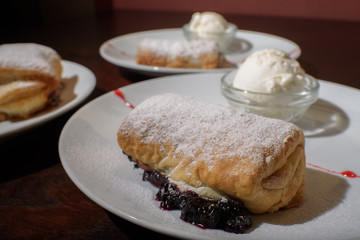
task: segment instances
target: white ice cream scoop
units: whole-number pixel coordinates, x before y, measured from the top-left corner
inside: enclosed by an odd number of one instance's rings
[[[223,16],[217,13],[213,12],[205,12],[201,13],[197,12],[192,15],[192,16],[191,20],[189,24],[189,28],[190,30],[198,32],[199,35],[205,35],[211,33],[220,33],[225,32],[228,26],[228,23]]]
[[[299,92],[303,91],[306,84],[305,77],[306,73],[295,59],[290,58],[286,52],[276,49],[263,49],[256,52],[249,56],[240,67],[237,72],[233,83],[233,87],[236,88],[249,91],[265,93],[276,93],[287,92],[285,93]]]

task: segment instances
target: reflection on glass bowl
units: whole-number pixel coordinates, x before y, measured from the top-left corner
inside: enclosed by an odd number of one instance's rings
[[[295,122],[301,118],[312,104],[318,99],[319,89],[319,84],[317,80],[310,75],[306,75],[305,79],[307,83],[303,91],[295,93],[265,93],[255,92],[239,89],[233,87],[233,81],[237,71],[231,71],[224,75],[221,80],[221,91],[231,107],[238,109],[244,112],[247,112],[265,116],[267,117],[276,118],[291,122]]]
[[[200,32],[192,30],[189,28],[189,24],[184,25],[183,28],[183,32],[186,39],[190,41],[193,40],[211,40],[216,41],[219,45],[221,51],[226,52],[226,49],[230,46],[234,39],[236,34],[237,28],[237,26],[231,23],[228,23],[228,26],[225,32],[215,33],[204,32]]]

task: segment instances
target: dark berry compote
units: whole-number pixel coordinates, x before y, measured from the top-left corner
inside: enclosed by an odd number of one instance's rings
[[[148,171],[144,171],[143,180],[149,181],[150,183],[159,188],[156,197],[160,202],[160,208],[167,210],[181,210],[181,219],[192,224],[205,228],[218,229],[222,229],[228,232],[237,233],[245,233],[252,225],[252,220],[241,200],[227,199],[214,200],[202,197],[192,191],[181,191],[175,184],[171,183],[167,177],[156,171],[152,172]]]

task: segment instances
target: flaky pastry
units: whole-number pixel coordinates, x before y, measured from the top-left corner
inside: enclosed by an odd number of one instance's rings
[[[301,130],[293,124],[280,120],[267,118],[251,114],[241,113],[236,110],[223,106],[203,102],[190,97],[170,93],[155,96],[147,99],[139,105],[129,114],[124,119],[118,131],[117,137],[119,145],[125,154],[129,156],[142,168],[148,171],[158,171],[167,176],[181,188],[190,189],[205,197],[212,198],[232,198],[242,200],[249,211],[255,213],[274,212],[281,208],[287,208],[297,206],[302,202],[305,174],[304,136]]]
[[[185,41],[162,39],[145,38],[139,43],[138,50],[135,59],[138,64],[150,65],[151,66],[175,68],[185,68],[208,69],[222,67],[224,58],[216,42],[212,41],[203,41],[199,40],[193,41]]]
[[[54,92],[58,87],[60,83],[62,71],[61,58],[54,50],[46,46],[33,43],[17,43],[13,44],[4,44],[0,45],[0,121],[8,119],[19,118],[26,118],[45,107]]]

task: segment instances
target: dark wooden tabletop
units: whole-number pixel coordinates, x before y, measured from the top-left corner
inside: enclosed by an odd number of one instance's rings
[[[63,22],[54,23],[26,24],[26,28],[16,25],[5,29],[5,33],[0,33],[0,43],[35,42],[49,46],[57,50],[63,59],[81,64],[93,71],[97,79],[96,89],[81,105],[57,118],[40,126],[17,135],[0,143],[0,239],[138,239],[144,236],[153,239],[170,239],[168,237],[143,228],[126,221],[106,211],[84,195],[71,181],[61,165],[58,153],[58,139],[64,125],[70,116],[85,103],[113,89],[150,78],[115,66],[103,60],[99,54],[99,47],[106,40],[124,34],[146,30],[180,27],[190,19],[191,13],[124,11],[98,13],[94,16],[81,18]],[[360,89],[360,22],[348,22],[321,20],[225,15],[228,20],[234,23],[241,29],[263,32],[281,36],[297,43],[303,51],[298,61],[307,72],[317,78],[349,86]]]

